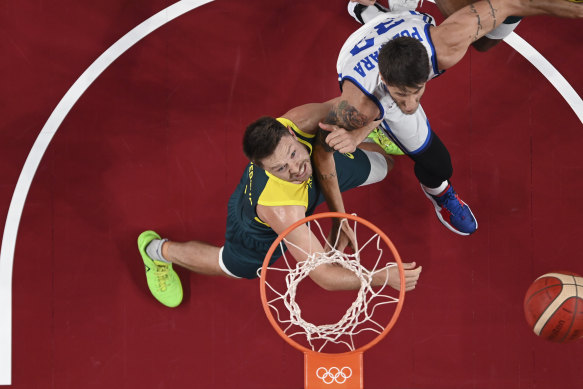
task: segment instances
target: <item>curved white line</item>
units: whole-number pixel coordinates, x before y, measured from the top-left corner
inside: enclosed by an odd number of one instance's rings
[[[513,32],[503,40],[520,54],[536,68],[540,71],[542,75],[546,78],[565,100],[583,124],[583,100],[563,76],[557,70],[554,66],[526,41],[514,32]],[[435,4],[435,0],[427,0],[430,2]],[[423,5],[421,1],[419,6]]]
[[[9,208],[0,250],[0,385],[10,385],[11,381],[12,283],[12,275],[14,254],[18,228],[26,198],[33,178],[44,154],[50,142],[64,119],[78,99],[107,67],[140,40],[155,30],[181,15],[213,0],[182,0],[164,9],[143,22],[130,31],[108,49],[81,75],[64,96],[54,110],[45,124],[35,142],[29,154],[19,177]]]
[[[514,32],[503,40],[519,53],[540,71],[540,72],[555,88],[566,101],[583,124],[583,100],[568,82],[549,61],[545,58],[527,42]]]
[[[11,385],[11,375],[12,272],[17,232],[24,205],[33,177],[52,138],[68,113],[79,98],[98,76],[114,61],[137,42],[161,26],[181,15],[214,0],[182,0],[161,11],[145,21],[129,32],[101,55],[81,76],[73,85],[59,103],[43,127],[29,154],[19,177],[11,202],[6,221],[0,254],[0,385]],[[539,53],[514,32],[504,40],[539,70],[560,93],[583,123],[583,100],[557,70]]]

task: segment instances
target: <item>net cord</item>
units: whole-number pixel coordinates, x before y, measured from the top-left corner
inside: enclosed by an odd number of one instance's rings
[[[360,247],[354,247],[354,254],[346,253],[336,249],[340,235],[338,233],[333,246],[329,243],[319,222],[315,220],[307,223],[311,232],[313,225],[325,242],[325,252],[313,252],[311,243],[307,252],[284,238],[280,243],[280,247],[286,268],[268,267],[269,271],[286,272],[285,277],[286,290],[282,292],[277,291],[267,280],[266,285],[275,295],[274,299],[268,300],[268,305],[276,314],[277,321],[282,324],[282,331],[290,337],[304,337],[313,351],[322,352],[329,343],[345,345],[349,351],[356,350],[355,337],[359,334],[370,331],[379,334],[383,331],[385,327],[373,319],[375,310],[382,305],[397,303],[399,299],[383,292],[388,285],[388,269],[397,263],[389,263],[379,268],[384,251],[381,246],[382,240],[378,234],[374,234]],[[296,293],[300,282],[309,276],[310,272],[322,264],[337,264],[354,273],[360,281],[360,287],[355,300],[338,322],[332,324],[316,325],[303,319],[301,315],[301,309],[296,300]],[[378,255],[372,269],[368,269],[361,265],[360,260],[361,252],[368,246],[375,243]],[[290,247],[294,247],[308,258],[304,261],[298,261],[288,258],[284,244]],[[383,284],[375,291],[371,285],[374,274],[383,271],[387,274]],[[277,304],[284,305],[287,312],[283,313],[277,308]],[[356,236],[358,223],[354,221],[352,228]],[[344,223],[348,223],[347,219],[341,219],[340,229]],[[321,344],[318,348],[315,343]]]

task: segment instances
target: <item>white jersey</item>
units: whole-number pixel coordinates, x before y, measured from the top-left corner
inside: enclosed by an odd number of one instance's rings
[[[428,80],[440,75],[434,48],[429,32],[430,26],[435,26],[435,22],[431,16],[413,11],[384,13],[371,20],[356,31],[347,39],[340,52],[337,64],[337,69],[340,85],[347,79],[352,82],[379,107],[383,121],[383,127],[402,149],[410,154],[421,152],[430,140],[431,131],[426,117],[421,105],[413,115],[407,115],[402,112],[389,94],[379,75],[378,62],[378,55],[380,47],[385,43],[400,36],[408,36],[419,40],[427,50],[431,67]]]

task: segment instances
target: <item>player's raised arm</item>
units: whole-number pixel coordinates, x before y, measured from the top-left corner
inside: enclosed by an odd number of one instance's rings
[[[355,131],[364,128],[366,133],[358,135],[362,138],[355,144],[359,144],[368,134],[372,128],[366,128],[370,123],[376,119],[379,114],[378,107],[351,82],[344,82],[342,96],[335,101],[323,122],[324,126],[329,129],[340,128],[350,131]],[[314,146],[313,154],[316,172],[330,211],[345,212],[338,184],[335,165],[332,154],[336,149],[330,145],[330,131],[320,128],[318,132],[318,138]]]
[[[354,290],[361,288],[361,281],[352,271],[333,264],[322,264],[310,272],[310,277],[321,287],[327,290]],[[271,226],[276,233],[280,234],[292,224],[305,217],[305,208],[301,206],[269,206],[257,205],[257,212],[259,217]],[[308,254],[325,251],[317,238],[305,223],[294,229],[285,238],[291,243],[287,246],[296,261],[305,261]],[[398,268],[395,266],[376,272],[372,282],[372,286],[383,286],[386,280],[388,285],[398,290],[400,286]],[[421,268],[414,263],[404,263],[406,284],[406,291],[414,290],[421,272]]]
[[[293,108],[284,114],[283,113],[282,117],[290,120],[298,126],[304,132],[311,134],[316,134],[319,129],[318,124],[326,118],[329,113],[339,101],[341,97],[338,97],[323,103],[309,103]]]
[[[470,45],[497,27],[509,16],[520,16],[549,15],[568,18],[583,18],[583,4],[579,4],[566,0],[482,0],[464,7],[454,13],[438,26],[431,29],[431,35],[435,48],[439,69],[444,70],[451,67],[461,60]]]
[[[344,82],[342,95],[334,104],[323,123],[350,131],[357,130],[370,124],[379,114],[378,108],[351,82]],[[334,148],[329,145],[329,139],[330,131],[320,128],[317,135],[317,139],[314,145],[313,158],[316,172],[322,192],[331,211],[345,212],[343,201],[338,181],[336,168],[333,156]],[[343,235],[340,240],[340,247],[353,242],[353,235],[349,228],[343,228]],[[334,219],[335,227],[339,226],[339,221]],[[335,239],[334,235],[329,239]],[[367,133],[361,136],[366,137]],[[333,231],[338,230],[333,227]]]

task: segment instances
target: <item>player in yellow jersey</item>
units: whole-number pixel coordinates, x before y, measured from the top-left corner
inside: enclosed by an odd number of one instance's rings
[[[154,231],[146,231],[138,237],[138,247],[145,265],[148,285],[153,295],[163,304],[172,307],[179,305],[182,300],[182,288],[177,274],[172,268],[173,263],[200,274],[226,276],[233,278],[255,278],[269,248],[278,235],[295,222],[314,212],[315,207],[324,200],[317,180],[312,174],[311,150],[319,124],[335,101],[320,104],[309,104],[294,108],[279,118],[263,117],[249,125],[244,135],[243,149],[250,161],[229,201],[225,240],[224,246],[218,247],[200,241],[178,242],[164,240]],[[374,143],[363,143],[351,154],[334,153],[336,165],[340,167],[338,178],[341,191],[378,182],[384,179],[393,166],[393,159]],[[360,282],[353,273],[341,267],[325,264],[312,271],[310,275],[315,282],[327,290],[360,288]],[[309,252],[310,234],[308,226],[301,226],[289,239],[305,252]],[[406,263],[406,290],[414,289],[421,270],[415,263]],[[400,282],[397,267],[389,270],[389,285],[398,289]],[[290,246],[290,251],[297,260],[304,260],[302,252]],[[386,274],[382,270],[373,284],[382,285],[385,281]],[[323,251],[323,247],[316,247],[311,241],[312,250]],[[371,129],[377,124],[371,122]]]

